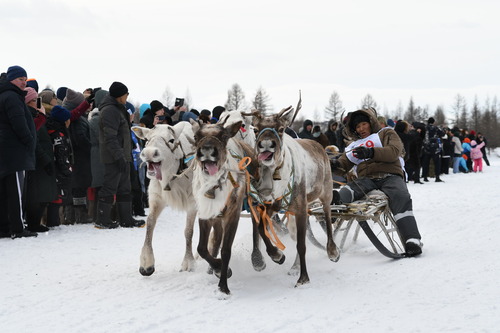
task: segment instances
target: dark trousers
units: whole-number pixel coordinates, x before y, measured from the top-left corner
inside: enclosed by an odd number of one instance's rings
[[[364,198],[366,194],[375,189],[380,190],[386,194],[389,200],[389,205],[401,234],[405,241],[411,238],[421,239],[412,208],[412,200],[407,188],[405,181],[400,176],[393,175],[380,179],[375,179],[363,178],[350,182],[339,191],[341,202],[348,203]]]
[[[23,201],[24,171],[20,171],[8,175],[0,179],[0,232],[5,233],[17,233],[22,232],[24,228],[23,219]]]
[[[131,192],[130,169],[130,165],[128,162],[124,171],[121,173],[118,167],[118,163],[104,163],[105,171],[103,184],[99,192],[99,200],[110,203],[113,203],[113,198],[116,194],[116,201],[122,202],[125,201],[131,201]]]
[[[430,159],[431,160],[432,159],[434,163],[434,170],[436,178],[439,178],[440,173],[441,169],[441,158],[439,154],[423,154],[422,159],[422,176],[423,178],[427,178],[429,174]]]

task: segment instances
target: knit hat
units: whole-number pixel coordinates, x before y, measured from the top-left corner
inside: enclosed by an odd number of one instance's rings
[[[140,114],[141,119],[144,114],[146,110],[150,109],[150,104],[144,103],[140,105],[140,110],[139,108]]]
[[[470,143],[472,148],[475,148],[477,146],[477,142],[474,140],[473,139]]]
[[[463,142],[466,143],[471,143],[471,140],[470,139],[466,137],[466,138],[463,139]]]
[[[36,79],[28,79],[27,81],[27,85],[28,87],[32,87],[37,92],[39,91],[39,87]]]
[[[153,112],[154,113],[159,110],[163,109],[163,107],[164,107],[162,103],[156,100],[154,100],[150,103],[150,107]]]
[[[12,66],[8,68],[7,73],[7,80],[10,81],[14,80],[20,77],[27,77],[27,73],[22,67],[18,66]]]
[[[65,87],[61,87],[57,89],[56,93],[57,99],[58,99],[62,101],[66,97],[67,89],[69,88]]]
[[[61,123],[63,123],[67,120],[70,119],[71,115],[70,111],[63,107],[58,105],[57,105],[53,107],[51,112],[50,117],[57,121]]]
[[[357,125],[362,122],[366,122],[370,123],[370,119],[365,113],[357,112],[359,113],[354,113],[350,122],[350,126],[349,126],[352,131],[355,132],[356,130]]]
[[[434,124],[435,120],[433,117],[430,117],[427,122],[429,123],[427,124]]]
[[[78,92],[75,91],[71,89],[67,89],[66,97],[65,97],[63,101],[62,106],[68,109],[68,110],[72,110],[74,109],[81,104],[84,100],[85,99],[82,93]]]
[[[223,112],[225,111],[225,108],[221,106],[215,106],[212,112],[212,117],[217,119],[218,120],[219,120],[222,113]]]
[[[209,117],[211,116],[211,112],[209,110],[205,109],[203,109],[200,114],[201,115],[205,115]]]
[[[125,106],[129,115],[131,115],[135,113],[135,108],[132,103],[128,102],[126,102]]]
[[[118,98],[128,93],[128,89],[123,83],[115,81],[115,82],[112,83],[109,89],[109,94],[111,97]]]
[[[471,130],[470,133],[470,135],[475,136],[476,136],[476,132],[473,130]]]
[[[39,97],[41,97],[43,103],[48,104],[50,104],[52,99],[52,98],[56,97],[55,93],[51,90],[50,89],[46,89],[39,93]]]
[[[25,102],[26,104],[30,102],[32,100],[37,98],[38,96],[38,95],[34,88],[30,87],[27,87],[23,90],[27,92],[25,96]]]
[[[395,123],[394,120],[391,119],[387,119],[387,125],[394,128],[395,127]]]

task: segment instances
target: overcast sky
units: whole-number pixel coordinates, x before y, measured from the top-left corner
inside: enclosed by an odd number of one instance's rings
[[[184,0],[180,1],[44,0],[0,0],[1,71],[15,64],[25,67],[29,77],[36,78],[43,89],[48,83],[54,88],[65,86],[81,91],[88,87],[102,86],[107,89],[113,81],[121,81],[129,87],[130,99],[135,103],[147,103],[161,97],[167,86],[176,97],[190,96],[194,108],[199,110],[225,104],[231,84],[239,83],[249,102],[259,87],[264,87],[276,111],[289,105],[296,105],[300,89],[302,93],[304,115],[312,116],[315,110],[323,111],[333,90],[338,92],[346,110],[356,110],[368,92],[375,99],[381,113],[392,112],[401,102],[405,109],[411,96],[417,106],[430,106],[432,113],[438,104],[450,111],[456,95],[463,94],[470,106],[476,95],[483,106],[487,98],[500,97],[499,67],[500,57],[500,1],[491,0],[375,1],[366,0],[340,1],[268,1]]]

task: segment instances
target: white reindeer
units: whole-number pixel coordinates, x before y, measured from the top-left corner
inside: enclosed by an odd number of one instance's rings
[[[294,139],[285,133],[286,127],[290,125],[294,116],[294,109],[289,107],[274,115],[265,116],[259,111],[254,111],[249,115],[253,115],[253,125],[258,133],[255,146],[255,151],[258,156],[260,181],[254,184],[264,204],[267,216],[271,216],[279,210],[285,210],[294,216],[289,222],[295,221],[297,246],[297,257],[300,263],[300,275],[296,287],[309,282],[305,259],[306,243],[307,216],[308,204],[317,199],[321,200],[326,221],[330,221],[330,204],[332,197],[332,178],[329,160],[322,146],[313,140],[303,139]],[[265,232],[265,221],[261,218],[259,225],[260,234],[266,245],[267,251],[274,262],[281,264],[285,259],[283,252],[274,246]],[[340,253],[332,238],[332,228],[331,223],[327,223],[327,253],[330,260],[338,261]],[[296,264],[291,268],[296,270]]]
[[[195,262],[192,251],[192,242],[194,223],[196,216],[196,209],[193,204],[192,183],[192,171],[187,168],[188,160],[194,153],[191,142],[194,137],[191,124],[187,122],[180,122],[174,126],[166,125],[157,125],[151,129],[140,127],[132,127],[133,132],[140,138],[147,141],[146,146],[141,153],[141,159],[147,163],[147,175],[150,180],[148,189],[149,201],[149,214],[147,220],[147,227],[145,239],[140,258],[140,273],[145,276],[153,274],[155,270],[155,262],[152,244],[153,233],[159,215],[167,205],[173,208],[187,213],[184,234],[186,242],[185,254],[181,267],[181,271],[194,271]]]

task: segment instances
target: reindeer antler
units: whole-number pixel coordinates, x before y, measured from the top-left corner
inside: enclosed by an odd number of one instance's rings
[[[299,90],[299,101],[298,101],[294,116],[293,117],[290,123],[290,126],[294,122],[296,117],[302,106],[301,101],[301,90]]]
[[[246,112],[240,112],[242,116],[259,116],[261,115],[261,111],[256,109],[253,109],[250,113]]]

